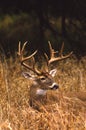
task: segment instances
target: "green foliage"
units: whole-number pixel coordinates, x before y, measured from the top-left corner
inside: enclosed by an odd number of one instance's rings
[[[26,42],[24,41],[28,41],[30,44],[30,49],[31,51],[37,49],[41,49],[43,48],[47,53],[47,49],[46,49],[48,45],[48,41],[51,41],[52,45],[53,43],[54,48],[59,49],[63,40],[65,43],[65,48],[67,48],[66,51],[75,50],[79,50],[79,53],[82,49],[82,52],[85,52],[86,45],[85,42],[86,33],[85,32],[85,28],[86,24],[84,20],[79,21],[79,20],[67,18],[65,20],[66,37],[62,37],[62,20],[61,16],[57,18],[55,18],[52,16],[49,17],[49,22],[53,29],[57,30],[58,33],[55,36],[53,32],[53,31],[48,28],[45,28],[43,31],[43,38],[41,35],[40,27],[40,23],[38,17],[34,14],[36,13],[31,13],[29,14],[25,13],[21,13],[17,15],[15,14],[10,14],[12,15],[7,14],[1,17],[0,20],[0,45],[1,43],[3,47],[7,54],[8,53],[15,53],[15,51],[19,41]]]
[[[37,29],[38,24],[37,26],[38,22],[36,18],[34,23],[33,20],[34,22],[34,18],[30,16],[29,16],[26,14],[23,13],[19,15],[7,15],[3,17],[0,21],[0,37],[1,35],[0,39],[1,43],[5,46],[5,48],[9,46],[10,46],[11,50],[14,49],[12,50],[16,49],[16,45],[17,45],[19,41],[24,41],[22,42],[29,41],[33,41],[31,42],[35,41],[35,43],[38,36],[37,37],[38,33],[38,27]],[[35,40],[33,40],[34,38]]]

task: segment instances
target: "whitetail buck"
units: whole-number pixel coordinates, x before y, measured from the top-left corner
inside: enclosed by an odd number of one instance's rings
[[[53,77],[54,77],[56,73],[56,69],[50,70],[49,71],[49,66],[53,63],[58,61],[63,60],[71,56],[72,52],[67,55],[63,56],[62,52],[63,52],[64,45],[63,43],[58,57],[55,57],[55,54],[58,52],[55,52],[50,43],[49,41],[50,56],[50,60],[47,55],[46,53],[45,55],[46,63],[47,64],[43,67],[44,68],[39,70],[36,64],[34,56],[37,52],[36,50],[34,53],[27,57],[24,57],[24,50],[26,45],[26,41],[21,48],[21,43],[19,43],[18,54],[20,59],[21,65],[22,65],[30,71],[26,72],[23,73],[24,77],[29,79],[32,80],[32,85],[30,87],[30,105],[34,107],[35,106],[39,104],[40,103],[44,104],[44,103],[48,102],[46,101],[47,91],[50,90],[55,90],[59,88],[59,85],[55,82]],[[32,60],[33,65],[31,65],[27,64],[28,59],[29,60]]]

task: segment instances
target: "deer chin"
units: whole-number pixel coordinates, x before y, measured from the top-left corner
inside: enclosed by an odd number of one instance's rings
[[[47,90],[39,89],[37,89],[36,94],[39,95],[46,95]]]

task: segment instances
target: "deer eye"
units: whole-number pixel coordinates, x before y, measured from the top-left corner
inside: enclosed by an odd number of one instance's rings
[[[45,80],[45,77],[41,77],[40,80],[43,80],[41,81]]]

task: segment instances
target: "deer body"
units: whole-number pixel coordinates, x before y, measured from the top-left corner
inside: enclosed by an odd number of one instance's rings
[[[66,95],[67,97],[80,99],[81,101],[86,102],[86,92],[81,91],[79,92],[67,92]]]

